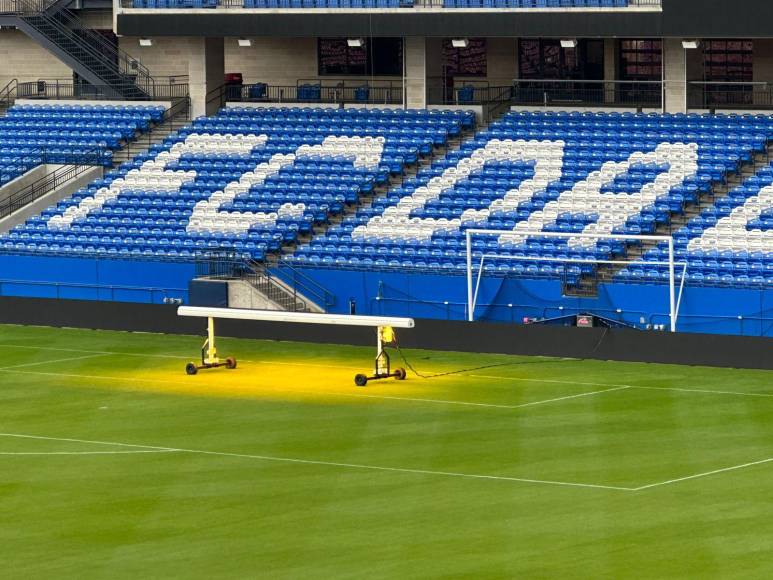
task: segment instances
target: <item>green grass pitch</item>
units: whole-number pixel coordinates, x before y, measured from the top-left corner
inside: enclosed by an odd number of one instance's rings
[[[4,578],[162,578],[314,578],[337,579],[420,578],[766,578],[773,575],[773,501],[773,372],[415,351],[406,354],[417,369],[425,374],[484,367],[434,378],[379,381],[357,389],[351,378],[372,365],[373,348],[222,339],[219,353],[238,357],[240,367],[184,375],[184,364],[199,352],[200,338],[0,325],[0,575]]]

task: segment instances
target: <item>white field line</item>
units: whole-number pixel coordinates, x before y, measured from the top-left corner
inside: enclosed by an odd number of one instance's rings
[[[105,356],[104,354],[89,354],[89,355],[50,360],[32,362],[4,367],[0,367],[0,371],[10,371],[14,369],[24,368],[34,366],[67,362],[75,361]]]
[[[74,442],[101,445],[107,445],[160,451],[257,460],[261,461],[336,467],[351,469],[450,477],[469,479],[502,481],[555,486],[600,489],[619,491],[634,491],[634,488],[583,483],[546,480],[453,472],[359,464],[273,456],[237,453],[142,445],[114,442],[97,441],[68,438],[62,438],[24,434],[0,433],[0,437],[9,437],[41,440]]]
[[[594,395],[631,388],[624,386],[570,395],[561,397],[515,405],[461,401],[457,401],[423,398],[351,393],[344,393],[293,389],[287,392],[291,394],[305,394],[352,398],[377,399],[383,400],[413,402],[448,405],[466,406],[486,408],[511,409],[517,409]],[[133,377],[110,376],[52,372],[17,370],[13,368],[0,368],[0,371],[4,372],[42,376],[63,377],[82,379],[103,380],[112,382],[120,381],[191,386],[192,382]],[[208,383],[194,383],[200,386],[206,386]],[[217,388],[212,386],[213,391]]]
[[[636,386],[635,389],[650,390],[660,390],[682,392],[689,392],[707,394],[730,395],[749,397],[773,398],[773,394],[769,393],[756,393],[732,391],[716,390],[684,388],[648,386]]]
[[[681,392],[693,392],[707,394],[745,396],[750,397],[773,398],[773,393],[755,393],[719,390],[634,385],[624,384],[589,382],[531,377],[522,377],[470,374],[460,372],[455,375],[492,380],[542,383],[625,389],[659,390]],[[17,345],[0,343],[0,348],[17,348],[87,353],[98,355],[137,356],[145,358],[159,358],[183,360],[190,360],[192,356],[146,353],[134,353],[111,351],[102,351],[23,345]],[[318,368],[329,368],[330,364],[322,363],[306,363],[282,361],[240,359],[240,362],[255,364],[279,365]],[[351,367],[336,364],[337,368],[360,371],[362,367]],[[108,377],[90,376],[83,376],[79,378],[107,379]],[[109,377],[114,380],[125,377]],[[78,375],[68,375],[78,378]],[[65,373],[60,376],[69,376]]]
[[[762,460],[719,469],[683,477],[664,481],[646,485],[635,488],[631,491],[641,491],[654,488],[673,484],[685,481],[711,476],[717,474],[734,471],[750,467],[773,462],[773,458],[770,458]]]
[[[76,451],[48,452],[0,452],[0,456],[80,456],[103,455],[147,454],[172,453],[177,451],[160,449],[156,450],[151,449],[147,450],[135,450],[113,451]]]

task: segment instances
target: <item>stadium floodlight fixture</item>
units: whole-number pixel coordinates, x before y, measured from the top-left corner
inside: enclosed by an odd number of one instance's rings
[[[363,47],[365,43],[363,38],[347,38],[347,43],[348,47],[353,48],[359,48]]]
[[[148,47],[152,46],[153,42],[151,38],[140,38],[139,41],[139,46],[144,47]]]
[[[561,39],[560,42],[560,46],[565,49],[576,48],[578,43],[579,42],[575,39]]]
[[[466,38],[459,38],[457,39],[452,39],[451,42],[453,48],[462,49],[467,48],[469,45],[469,40]]]
[[[684,49],[690,50],[699,48],[700,44],[700,40],[694,39],[692,40],[682,40],[682,45]]]
[[[244,38],[239,38],[237,42],[239,47],[249,47],[252,45],[252,41],[250,39]]]
[[[376,329],[376,355],[372,375],[357,374],[354,380],[356,385],[362,387],[370,380],[378,380],[392,377],[403,381],[406,377],[406,371],[402,368],[391,368],[390,359],[385,347],[398,345],[394,328],[411,328],[415,326],[413,319],[396,317],[345,315],[227,308],[179,306],[177,312],[178,316],[186,316],[207,318],[207,338],[201,349],[201,363],[190,362],[186,366],[186,374],[195,375],[201,369],[208,369],[220,367],[235,369],[237,365],[236,359],[231,356],[222,361],[218,356],[215,344],[214,318],[290,323],[335,325],[369,327]]]

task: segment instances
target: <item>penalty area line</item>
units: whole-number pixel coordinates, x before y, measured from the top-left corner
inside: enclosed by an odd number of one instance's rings
[[[4,437],[56,441],[73,442],[100,445],[106,445],[169,452],[175,452],[199,455],[256,460],[270,462],[345,468],[355,470],[363,470],[444,477],[467,479],[499,481],[565,487],[585,488],[632,492],[635,488],[597,484],[548,480],[468,473],[362,464],[262,455],[169,447],[164,447],[116,442],[99,441],[70,438],[61,438],[26,434],[0,433],[0,437]]]
[[[641,491],[654,488],[678,483],[691,480],[707,477],[718,474],[740,470],[742,469],[773,462],[773,457],[761,460],[742,464],[691,475],[650,484],[631,489],[634,491]]]
[[[77,357],[71,357],[51,360],[39,361],[8,366],[4,367],[0,367],[0,371],[11,371],[16,369],[48,364],[52,364],[84,360],[102,356],[106,356],[106,354],[100,353],[96,353]]]
[[[178,452],[174,450],[158,449],[149,449],[147,450],[134,450],[112,451],[71,451],[49,452],[0,452],[0,456],[88,456],[111,455],[125,455],[148,454],[174,453]]]

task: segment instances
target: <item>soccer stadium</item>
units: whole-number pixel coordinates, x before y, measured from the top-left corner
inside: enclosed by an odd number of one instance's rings
[[[771,578],[773,569],[768,543],[773,523],[773,298],[773,3],[759,0],[1,0],[0,16],[0,576],[11,579],[260,578],[285,579],[530,578]]]

